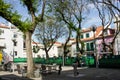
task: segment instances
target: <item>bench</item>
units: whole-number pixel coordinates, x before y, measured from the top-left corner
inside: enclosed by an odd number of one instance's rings
[[[50,73],[58,71],[57,69],[57,65],[41,65],[40,73]]]

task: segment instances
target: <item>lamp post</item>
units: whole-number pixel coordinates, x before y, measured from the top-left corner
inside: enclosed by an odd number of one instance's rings
[[[12,55],[13,59],[13,62],[14,64],[14,45],[16,41],[16,39],[12,39],[13,43],[13,57]],[[13,63],[12,66],[13,71],[14,73],[14,65]]]
[[[64,51],[61,52],[63,52],[62,56],[63,62],[63,67],[65,63],[65,58]],[[62,44],[62,49],[64,46],[64,44]]]
[[[95,36],[96,26],[92,26],[92,30],[94,35],[94,52],[96,63],[96,68],[98,68],[98,55],[96,51],[96,40]]]
[[[16,39],[11,40],[13,41],[13,62],[14,60],[14,49],[15,45],[14,47],[16,40]]]

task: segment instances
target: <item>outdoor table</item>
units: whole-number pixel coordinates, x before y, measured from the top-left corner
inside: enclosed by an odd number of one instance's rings
[[[54,71],[57,71],[57,65],[42,65],[41,68],[41,72],[45,73],[43,72],[47,73],[50,73]]]

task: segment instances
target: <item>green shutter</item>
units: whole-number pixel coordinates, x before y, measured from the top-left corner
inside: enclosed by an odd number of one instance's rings
[[[89,43],[87,43],[86,46],[87,49],[85,50],[89,51],[90,50]]]
[[[87,33],[86,36],[87,39],[89,37],[89,33]]]
[[[92,41],[90,44],[91,51],[92,50],[93,52],[94,48],[94,45]]]
[[[83,35],[81,35],[81,39],[83,39]]]

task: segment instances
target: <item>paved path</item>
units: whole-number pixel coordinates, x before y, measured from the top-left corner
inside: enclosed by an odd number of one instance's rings
[[[79,74],[79,75],[75,77],[74,75],[73,77],[73,68],[71,67],[64,67],[63,66],[61,75],[56,74],[58,73],[45,74],[42,76],[42,80],[116,80],[120,80],[120,69],[104,69],[100,68],[102,69],[90,68],[84,68],[86,67],[82,68],[78,68]],[[17,74],[17,72],[13,72],[13,73],[8,72],[0,71],[0,77],[2,77],[2,79],[0,80],[41,80],[40,78],[29,79],[21,77],[21,74]]]

